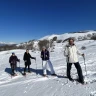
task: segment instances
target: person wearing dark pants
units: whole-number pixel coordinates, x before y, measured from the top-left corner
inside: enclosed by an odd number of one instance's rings
[[[79,76],[78,81],[83,84],[84,84],[84,80],[81,67],[79,63],[78,56],[79,55],[83,56],[85,55],[81,53],[78,49],[74,43],[74,39],[70,38],[68,43],[65,47],[64,55],[66,56],[67,62],[67,78],[68,76],[69,80],[74,81],[71,77],[70,73],[71,71],[72,64],[74,64],[76,68],[78,73],[78,78]]]
[[[24,52],[24,56],[23,59],[25,63],[24,74],[25,76],[26,74],[26,70],[28,66],[28,70],[29,74],[31,71],[30,70],[31,60],[29,59],[35,59],[36,61],[36,58],[31,56],[28,49],[27,49],[25,53]]]
[[[28,66],[28,72],[30,73],[31,72],[30,69],[30,65],[25,63],[24,73],[26,73],[26,70]]]
[[[13,75],[17,74],[14,72],[17,67],[17,62],[20,62],[20,58],[19,60],[16,55],[14,54],[16,53],[12,53],[12,55],[9,59],[9,61],[11,68],[12,72],[12,76]]]
[[[78,77],[79,81],[80,82],[84,82],[82,72],[81,66],[80,66],[79,62],[75,63],[74,62],[75,67],[76,67],[79,78]],[[71,81],[72,79],[70,73],[71,71],[72,63],[67,63],[67,76]]]

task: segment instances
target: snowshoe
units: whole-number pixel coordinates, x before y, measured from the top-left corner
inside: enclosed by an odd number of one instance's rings
[[[23,76],[26,76],[26,73],[22,73]]]
[[[28,73],[33,73],[30,71],[28,71]]]
[[[55,74],[50,74],[53,76],[58,76]]]
[[[17,74],[16,73],[12,73],[11,76],[17,76]]]
[[[74,82],[74,79],[70,78],[68,79],[73,82]]]
[[[43,77],[49,77],[47,75],[43,74]]]

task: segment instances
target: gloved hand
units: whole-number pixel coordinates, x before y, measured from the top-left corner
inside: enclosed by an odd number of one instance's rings
[[[67,54],[66,57],[69,57]]]
[[[83,58],[85,55],[86,54],[82,54]]]
[[[20,63],[20,58],[19,61]]]
[[[26,62],[27,62],[27,60],[23,61]]]

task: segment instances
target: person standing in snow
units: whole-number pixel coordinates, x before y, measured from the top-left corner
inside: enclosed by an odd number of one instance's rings
[[[46,77],[47,75],[47,65],[49,65],[51,72],[52,75],[55,76],[56,76],[55,71],[54,72],[53,66],[50,60],[48,59],[50,58],[49,51],[45,48],[47,47],[43,47],[41,53],[42,62],[43,72],[43,76]]]
[[[24,55],[23,59],[25,63],[24,74],[25,76],[26,74],[26,69],[28,66],[28,71],[30,74],[31,71],[30,70],[31,60],[29,59],[35,59],[36,61],[36,57],[32,57],[30,54],[28,48],[24,54]]]
[[[16,55],[14,54],[16,53],[12,53],[12,55],[9,59],[10,67],[11,65],[12,75],[13,75],[17,74],[13,71],[17,68],[17,61],[20,62],[20,58],[19,60]]]
[[[65,46],[64,56],[65,55],[67,59],[67,78],[68,76],[69,80],[74,81],[71,77],[70,73],[72,65],[73,64],[74,64],[77,70],[79,78],[78,79],[79,82],[83,84],[84,84],[84,80],[81,67],[78,60],[78,55],[84,56],[84,54],[80,53],[77,48],[74,42],[74,39],[70,38],[69,40],[69,44]]]

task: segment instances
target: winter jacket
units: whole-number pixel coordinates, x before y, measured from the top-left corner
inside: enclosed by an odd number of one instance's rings
[[[29,59],[36,59],[36,58],[31,56],[30,53],[26,53],[25,51],[23,59],[25,62],[25,64],[30,65],[31,65],[31,60]]]
[[[43,51],[41,51],[41,56],[42,60],[45,60],[43,61],[49,60],[49,51],[47,50]]]
[[[79,52],[75,44],[71,45],[66,45],[65,48],[64,55],[66,56],[68,64],[69,63],[75,63],[79,62],[78,59],[78,55],[82,55],[83,54]]]
[[[12,64],[16,65],[18,60],[19,63],[20,60],[16,57],[18,56],[11,56],[9,59],[9,63]]]

